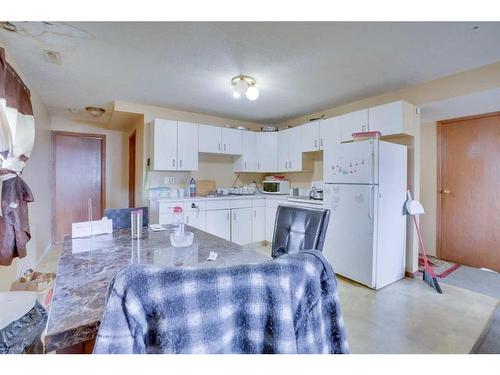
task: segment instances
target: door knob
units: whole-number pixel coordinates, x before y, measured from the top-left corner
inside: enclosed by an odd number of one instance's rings
[[[440,193],[445,194],[451,194],[450,190],[446,189],[444,189],[440,191],[442,192]]]

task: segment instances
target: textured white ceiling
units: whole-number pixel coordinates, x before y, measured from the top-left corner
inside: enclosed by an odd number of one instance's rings
[[[106,23],[71,23],[95,35],[94,39],[86,40],[50,35],[35,39],[0,30],[0,36],[30,83],[40,94],[47,106],[59,108],[79,108],[89,105],[104,106],[117,99],[261,122],[280,121],[334,106],[495,62],[500,60],[500,23],[226,23]],[[261,96],[256,102],[231,97],[230,79],[239,73],[256,77]],[[60,51],[63,65],[51,65],[44,61],[41,52],[45,49]],[[473,31],[474,25],[481,27]]]

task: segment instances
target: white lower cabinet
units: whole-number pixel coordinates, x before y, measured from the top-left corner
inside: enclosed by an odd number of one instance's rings
[[[256,207],[252,208],[252,241],[253,243],[265,241],[266,239],[266,216],[265,212],[266,212],[265,206]]]
[[[195,211],[191,211],[193,212],[186,212],[184,216],[185,218],[185,224],[189,225],[198,229],[205,231],[206,229],[206,213],[205,211],[201,211],[197,212]]]
[[[224,210],[220,210],[206,211],[206,231],[209,233],[222,238],[229,241],[231,240],[231,210],[226,209]]]
[[[231,241],[240,245],[244,245],[252,243],[252,208],[248,207],[249,208],[244,208],[232,209],[231,212],[232,217],[231,222]]]

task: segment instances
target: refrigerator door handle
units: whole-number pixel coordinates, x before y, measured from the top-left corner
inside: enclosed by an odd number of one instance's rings
[[[368,216],[370,220],[370,229],[369,233],[372,234],[373,234],[373,214],[374,206],[373,208],[374,198],[374,187],[373,184],[370,188],[370,190],[368,200]]]
[[[370,183],[373,184],[374,182],[374,178],[375,170],[374,172],[375,167],[374,152],[372,151],[370,155],[370,164],[371,168]]]

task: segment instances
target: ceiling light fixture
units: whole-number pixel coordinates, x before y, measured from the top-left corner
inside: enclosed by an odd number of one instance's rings
[[[259,96],[259,91],[256,85],[256,80],[252,77],[241,75],[232,78],[231,82],[233,89],[233,97],[238,98],[244,95],[250,100],[252,101],[256,100]]]
[[[98,118],[102,116],[105,112],[105,109],[99,107],[95,107],[89,106],[90,107],[85,107],[85,110],[93,117]]]

